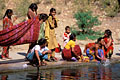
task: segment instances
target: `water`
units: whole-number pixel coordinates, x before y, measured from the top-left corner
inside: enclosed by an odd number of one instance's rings
[[[22,72],[3,74],[0,75],[0,79],[3,80],[120,80],[120,63],[115,63],[117,64],[107,65],[109,66],[100,65],[84,66],[79,67],[67,68],[58,69],[44,70],[40,70],[38,74],[37,71]]]

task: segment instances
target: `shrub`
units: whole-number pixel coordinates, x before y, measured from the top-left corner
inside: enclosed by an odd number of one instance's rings
[[[99,31],[97,31],[89,30],[89,35],[88,33],[84,34],[81,34],[83,33],[75,29],[71,29],[71,33],[73,33],[77,35],[77,39],[80,40],[86,40],[87,39],[94,40],[98,38],[103,36],[105,34],[103,32]]]
[[[90,11],[86,12],[82,12],[78,11],[79,12],[75,13],[74,17],[76,18],[79,29],[82,29],[82,33],[85,34],[86,33],[90,33],[87,31],[91,30],[94,25],[99,25],[100,23],[100,22],[97,17],[98,16],[93,17],[95,16],[92,16],[92,12]]]

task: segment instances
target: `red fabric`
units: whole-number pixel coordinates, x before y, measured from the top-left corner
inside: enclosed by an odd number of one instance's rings
[[[72,56],[73,58],[71,51],[71,49],[65,49],[65,47],[62,51],[62,56],[64,60],[71,60]],[[75,45],[74,49],[77,55],[80,56],[82,55],[81,49],[80,49],[79,45]]]
[[[69,36],[66,35],[68,34],[64,32],[64,36],[67,37]]]
[[[82,55],[81,48],[80,49],[79,45],[75,45],[75,48],[74,49],[77,55],[80,56]]]
[[[71,60],[72,56],[71,49],[65,49],[65,47],[62,51],[62,58],[65,60]]]
[[[0,46],[5,46],[16,45],[30,43],[35,42],[38,38],[40,27],[39,19],[37,18],[33,18],[35,19],[30,19],[21,23],[18,24],[11,27],[9,27],[1,31],[0,32]]]
[[[60,48],[61,48],[58,42],[58,48],[55,48],[55,52],[58,53],[60,52]]]
[[[104,55],[107,55],[111,49],[113,52],[114,47],[113,49],[113,43],[107,48],[108,49],[104,51]],[[105,36],[104,40],[107,45],[108,42],[108,38],[106,37]],[[112,42],[113,42],[113,41],[112,40]]]
[[[5,29],[9,27],[13,26],[13,24],[11,20],[7,17],[6,16],[3,20],[3,29]]]
[[[8,57],[9,51],[9,46],[7,47],[3,47],[2,58],[7,57]]]
[[[94,45],[96,44],[94,43],[88,43],[88,48],[89,48]]]

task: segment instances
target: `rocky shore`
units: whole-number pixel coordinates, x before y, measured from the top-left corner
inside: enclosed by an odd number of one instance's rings
[[[30,62],[26,61],[25,60],[25,56],[27,49],[28,48],[24,47],[24,50],[23,48],[22,50],[23,46],[27,46],[29,45],[18,45],[20,46],[15,46],[11,47],[10,52],[10,57],[12,57],[12,59],[1,60],[0,58],[0,74],[5,73],[14,72],[25,71],[29,71],[36,70],[37,72],[37,67],[34,67],[28,64]],[[61,53],[56,53],[56,57],[57,57],[59,61],[57,62],[48,62],[48,65],[44,66],[40,66],[39,69],[41,70],[50,69],[63,68],[70,67],[85,66],[96,65],[100,65],[96,62],[70,62],[62,60]],[[110,59],[110,63],[109,65],[113,64],[118,63],[120,62],[120,52],[118,48],[120,48],[120,45],[114,45],[114,53],[111,60]],[[81,47],[81,48],[83,52],[84,47]],[[84,53],[83,55],[85,55]]]

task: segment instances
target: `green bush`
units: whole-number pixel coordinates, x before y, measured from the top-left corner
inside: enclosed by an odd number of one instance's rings
[[[83,34],[88,33],[90,33],[87,31],[91,30],[94,25],[99,25],[100,23],[100,22],[97,17],[98,16],[92,16],[92,12],[90,11],[86,12],[82,12],[78,11],[79,12],[75,13],[74,17],[76,18],[79,29],[83,30],[82,31],[82,33],[85,33]]]
[[[84,34],[81,33],[83,32],[78,31],[75,29],[71,29],[71,33],[73,33],[77,35],[77,39],[80,40],[86,40],[87,39],[94,40],[98,38],[103,36],[105,34],[103,32],[97,31],[89,30],[89,35],[88,33]]]

